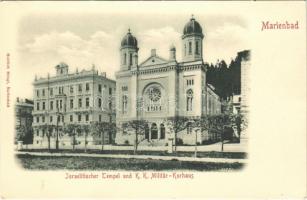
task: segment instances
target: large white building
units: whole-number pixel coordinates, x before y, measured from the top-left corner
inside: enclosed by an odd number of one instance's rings
[[[63,126],[70,124],[88,125],[92,122],[110,122],[115,121],[115,112],[114,97],[116,86],[115,81],[107,78],[105,73],[99,74],[97,70],[94,67],[90,70],[83,70],[79,72],[69,73],[68,65],[61,63],[56,66],[56,75],[52,77],[49,76],[45,78],[35,78],[34,84],[34,98],[33,123],[34,136],[33,143],[36,146],[41,146],[46,147],[48,142],[46,126],[50,127],[53,126],[51,137],[51,146],[55,146],[57,135],[58,137],[59,145],[61,148],[72,145],[72,138],[64,130]],[[76,143],[81,145],[85,142],[81,133],[76,136]],[[114,135],[105,135],[105,142],[109,143],[114,139]],[[97,143],[97,140],[89,134],[88,143],[93,144]]]
[[[117,127],[121,127],[128,121],[138,119],[142,119],[149,122],[144,135],[140,137],[141,143],[145,145],[151,144],[166,145],[168,138],[173,138],[174,134],[167,125],[166,119],[170,117],[179,116],[191,117],[202,116],[210,114],[216,114],[221,112],[221,102],[213,87],[206,83],[206,67],[203,57],[203,42],[204,36],[201,25],[192,17],[183,29],[182,42],[182,61],[178,61],[176,57],[176,48],[172,45],[169,50],[169,59],[161,58],[153,48],[149,57],[139,64],[138,57],[138,53],[139,49],[136,37],[134,37],[130,31],[125,35],[121,42],[120,55],[121,62],[120,69],[116,74]],[[122,129],[116,133],[116,143],[122,144],[126,143],[133,144],[135,135],[128,130]],[[192,131],[188,129],[180,132],[177,137],[181,139],[183,143],[190,144],[195,144],[195,138]],[[209,137],[202,133],[198,139],[201,142]]]

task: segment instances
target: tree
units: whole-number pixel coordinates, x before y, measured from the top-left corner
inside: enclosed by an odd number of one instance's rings
[[[221,151],[223,151],[224,147],[225,133],[226,127],[233,127],[232,120],[232,115],[226,114],[217,114],[219,115],[214,115],[208,116],[208,125],[209,131],[213,131],[217,133],[221,143]]]
[[[238,137],[239,141],[238,141],[240,144],[241,136],[241,132],[247,128],[248,122],[245,115],[244,115],[240,113],[239,114],[233,115],[231,120],[232,124],[232,126],[236,128],[237,130]]]
[[[109,143],[112,144],[113,144],[114,140],[112,139],[115,137],[117,129],[116,125],[117,124],[113,122],[109,122],[109,127],[108,131],[109,135]]]
[[[101,151],[103,151],[103,149],[105,142],[105,133],[113,134],[112,133],[113,129],[115,129],[116,128],[115,123],[105,122],[93,122],[91,126],[92,128],[93,137],[94,136],[99,136],[101,139]]]
[[[87,142],[88,144],[87,138],[89,134],[90,130],[90,125],[86,124],[85,124],[81,126],[81,129],[84,134],[84,152],[87,152]]]
[[[207,65],[207,69],[206,77],[207,83],[212,85],[216,88],[216,92],[222,99],[226,99],[234,94],[240,94],[241,92],[241,64],[242,56],[244,56],[245,55],[240,55],[238,54],[234,61],[233,59],[228,66],[224,60],[218,60],[216,64],[214,66],[213,64]]]
[[[56,125],[47,125],[47,130],[46,134],[48,141],[48,146],[49,152],[51,148],[50,149],[51,140],[50,142],[52,135],[52,133],[56,127],[54,126]]]
[[[26,126],[24,125],[19,125],[17,126],[16,127],[16,136],[15,140],[16,142],[20,141],[24,141],[24,139],[26,135]]]
[[[23,142],[24,140],[24,144],[32,144],[33,142],[33,130],[32,126],[30,127],[26,127],[26,129],[25,136]]]
[[[187,123],[189,119],[189,118],[181,116],[176,116],[174,117],[170,117],[166,119],[166,123],[169,128],[170,128],[172,132],[174,132],[174,150],[176,153],[177,149],[177,142],[178,144],[177,138],[177,134],[181,131],[187,128]]]
[[[23,144],[29,144],[33,143],[33,131],[32,127],[28,127],[25,125],[19,125],[17,126],[16,127],[16,132],[15,139],[15,143],[17,143],[17,141],[23,141]]]
[[[199,131],[202,132],[204,130],[208,130],[208,117],[206,116],[197,116],[199,117],[190,118],[190,119],[187,126],[191,128],[195,131],[195,145],[194,156],[197,157],[197,135]]]
[[[50,141],[49,126],[51,125],[45,124],[42,125],[38,128],[42,129],[44,134],[46,133],[47,138],[48,142],[48,151],[50,151],[51,150],[50,145]]]
[[[92,122],[91,124],[92,134],[95,138],[95,136],[99,136],[101,139],[101,151],[103,151],[104,137],[104,133],[103,128],[104,130],[104,125],[103,123],[105,122]]]
[[[147,125],[148,127],[148,122],[145,120],[132,120],[125,123],[124,124],[123,128],[125,129],[129,129],[129,128],[133,129],[135,133],[134,150],[134,154],[138,153],[137,152],[138,145],[141,141],[138,140],[139,135],[144,135],[145,133],[145,129]]]
[[[78,125],[72,124],[67,124],[64,128],[64,130],[67,134],[68,132],[69,137],[72,137],[72,142],[73,150],[75,150],[76,138],[76,132]]]
[[[32,118],[32,114],[26,111],[21,110],[17,110],[19,111],[16,114],[16,118],[20,119],[19,120],[19,124],[17,126],[16,124],[15,142],[19,141],[23,141],[23,144],[29,144],[33,143],[33,130],[31,125],[33,120]]]

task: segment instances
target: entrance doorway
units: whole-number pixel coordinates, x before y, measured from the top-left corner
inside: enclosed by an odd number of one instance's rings
[[[151,127],[151,139],[158,139],[158,129],[156,123],[153,123]]]
[[[165,139],[165,129],[164,124],[160,124],[160,139]]]

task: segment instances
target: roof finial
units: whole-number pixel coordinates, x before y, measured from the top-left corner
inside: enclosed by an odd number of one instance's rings
[[[192,13],[191,18],[191,20],[194,20],[194,15]]]
[[[128,33],[130,33],[130,26],[128,29]]]

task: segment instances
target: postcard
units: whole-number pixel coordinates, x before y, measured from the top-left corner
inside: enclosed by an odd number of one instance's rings
[[[0,156],[0,198],[199,198],[284,198],[303,199],[306,195],[306,7],[305,1],[279,2],[234,1],[230,2],[174,1],[127,1],[31,2],[1,2],[0,7],[0,103],[1,107]]]

